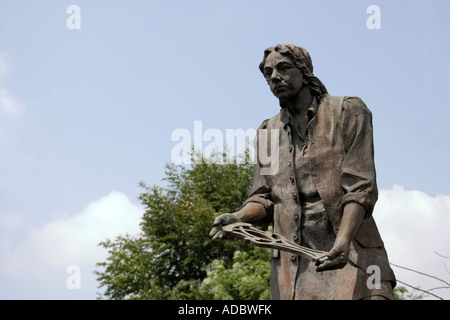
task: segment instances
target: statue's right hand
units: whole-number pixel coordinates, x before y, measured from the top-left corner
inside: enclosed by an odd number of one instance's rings
[[[222,239],[224,235],[224,233],[222,229],[223,226],[234,223],[239,222],[239,221],[234,214],[226,213],[225,213],[216,217],[212,225],[213,227],[209,235],[212,239],[213,240]]]

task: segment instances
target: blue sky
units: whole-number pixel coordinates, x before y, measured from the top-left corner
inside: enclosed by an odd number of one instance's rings
[[[171,150],[177,144],[170,139],[175,129],[184,128],[193,132],[194,121],[202,121],[203,130],[214,127],[220,130],[257,128],[261,121],[276,114],[279,108],[258,69],[265,48],[280,43],[292,43],[306,48],[312,56],[314,72],[334,95],[356,95],[364,100],[373,113],[376,165],[380,194],[378,220],[389,254],[401,265],[449,276],[443,267],[446,261],[432,252],[450,256],[450,251],[441,244],[449,243],[450,211],[449,119],[450,74],[450,21],[446,15],[450,9],[449,1],[267,1],[118,1],[3,1],[0,5],[0,284],[0,298],[28,299],[95,298],[96,286],[92,273],[93,265],[105,257],[95,246],[102,239],[127,232],[137,232],[142,208],[137,198],[141,191],[137,183],[161,184],[165,164],[171,161]],[[82,273],[82,288],[70,291],[65,284],[68,265],[80,265]],[[374,3],[381,9],[380,29],[371,30],[365,25],[369,15],[365,10]],[[81,29],[69,30],[66,25],[68,5],[79,5]],[[404,280],[415,281],[423,288],[434,286],[414,277],[397,270]],[[418,243],[430,257],[409,255]],[[405,230],[405,219],[411,226]]]

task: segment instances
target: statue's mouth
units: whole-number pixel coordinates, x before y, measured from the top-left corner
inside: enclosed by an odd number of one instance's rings
[[[288,87],[284,85],[280,85],[282,86],[276,86],[274,89],[275,92],[281,90],[287,89]]]

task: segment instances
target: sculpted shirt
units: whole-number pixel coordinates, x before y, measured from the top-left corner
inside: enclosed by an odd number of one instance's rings
[[[254,168],[252,193],[245,203],[256,202],[264,206],[273,225],[275,232],[299,244],[328,252],[332,247],[341,221],[343,209],[346,203],[354,201],[360,203],[365,211],[365,218],[361,224],[350,247],[350,262],[343,269],[316,273],[314,264],[306,259],[284,252],[272,251],[271,299],[360,299],[375,295],[381,295],[387,298],[392,298],[392,288],[389,283],[395,284],[395,278],[390,266],[372,214],[377,197],[377,188],[375,174],[371,113],[360,98],[354,97],[337,97],[326,95],[319,102],[316,98],[303,117],[294,116],[285,107],[274,117],[263,122],[258,131],[255,148],[258,160]],[[380,268],[381,289],[367,287],[368,268],[372,264]],[[270,163],[264,159],[265,153],[270,156]]]

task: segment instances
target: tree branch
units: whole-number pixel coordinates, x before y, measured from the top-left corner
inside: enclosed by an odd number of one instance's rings
[[[423,290],[425,291],[416,298],[419,298],[427,292],[429,293],[430,291],[442,289],[450,289],[450,287],[443,286],[441,287],[437,287],[426,290],[427,291]]]
[[[435,297],[441,300],[445,300],[443,298],[432,293],[426,290],[421,289],[408,284],[404,282],[397,279],[396,281],[402,284],[412,288],[415,290],[417,290],[430,295]],[[413,269],[412,271],[414,271]]]
[[[450,257],[442,255],[435,251],[433,251],[434,253],[444,258],[450,259]]]
[[[392,265],[396,267],[397,267],[410,271],[415,272],[422,275],[427,276],[431,278],[433,278],[444,283],[448,286],[450,287],[450,284],[444,280],[439,278],[435,276],[434,276],[421,272],[408,268],[397,265],[393,263],[389,263]]]

